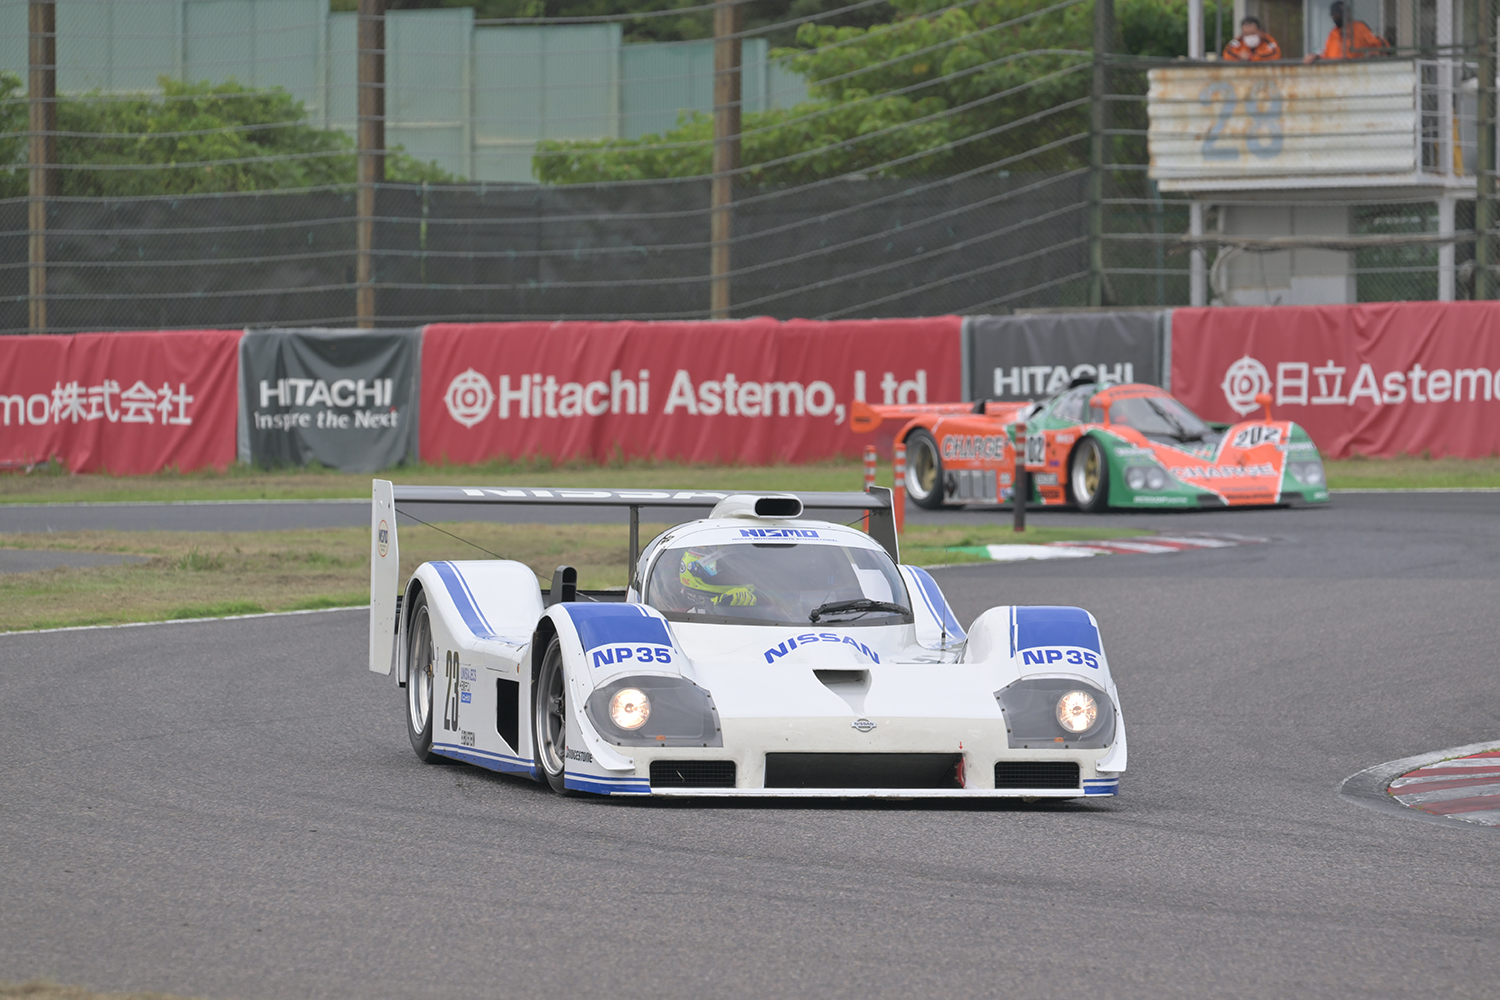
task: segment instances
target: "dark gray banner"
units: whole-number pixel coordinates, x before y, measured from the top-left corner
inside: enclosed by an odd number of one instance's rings
[[[365,330],[276,329],[248,331],[240,344],[240,458],[257,466],[305,465],[314,461],[341,470],[371,472],[417,458],[418,374],[421,330]]]
[[[1168,310],[1022,314],[1011,316],[975,316],[965,320],[964,339],[969,398],[1014,400],[1039,398],[1064,389],[1073,378],[1086,376],[1113,383],[1143,382],[1162,386]]]

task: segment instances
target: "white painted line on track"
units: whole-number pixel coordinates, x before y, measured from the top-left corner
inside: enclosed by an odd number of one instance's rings
[[[138,622],[8,631],[0,632],[0,638],[11,636],[112,629],[132,628],[152,626],[269,618],[308,615],[355,610],[369,610],[367,605],[306,609],[293,611],[164,620],[160,621]]]
[[[1123,539],[1121,540],[1107,540],[1095,542],[1058,542],[1060,546],[1079,546],[1093,548],[1108,552],[1139,554],[1165,554],[1180,551],[1185,547],[1180,545],[1169,546],[1136,539]]]
[[[1131,538],[1089,541],[1062,541],[1040,544],[990,544],[983,547],[992,561],[1007,562],[1066,559],[1107,555],[1144,555],[1171,554],[1188,551],[1268,543],[1269,538],[1222,533],[1214,535],[1140,536]]]
[[[1440,493],[1500,493],[1500,487],[1411,487],[1409,488],[1346,488],[1330,489],[1330,493],[1335,494],[1417,494]]]
[[[991,560],[1005,562],[1089,557],[1104,554],[1103,550],[1088,548],[1080,545],[1064,547],[1059,546],[1028,544],[995,544],[986,546]]]

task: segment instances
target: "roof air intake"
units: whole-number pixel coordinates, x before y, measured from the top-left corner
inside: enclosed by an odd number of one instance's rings
[[[792,519],[801,516],[803,509],[802,501],[796,496],[787,494],[769,495],[748,495],[740,494],[727,497],[715,506],[709,517],[716,518],[743,517],[776,520]]]

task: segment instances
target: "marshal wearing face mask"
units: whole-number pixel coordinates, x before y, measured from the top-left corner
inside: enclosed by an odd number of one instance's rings
[[[1280,60],[1282,56],[1278,43],[1262,27],[1257,18],[1251,16],[1243,19],[1240,26],[1240,35],[1232,40],[1224,47],[1223,58],[1227,61],[1237,61],[1256,62]]]

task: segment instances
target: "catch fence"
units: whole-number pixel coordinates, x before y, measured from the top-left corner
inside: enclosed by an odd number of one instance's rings
[[[1191,202],[1149,179],[1147,70],[1180,61],[1124,54],[1121,29],[1081,0],[1046,5],[970,0],[947,5],[891,0],[886,24],[864,32],[836,27],[870,2],[736,33],[743,50],[739,164],[718,172],[733,185],[729,238],[715,240],[713,42],[632,44],[629,20],[481,22],[467,8],[384,14],[383,143],[366,150],[382,162],[384,179],[360,184],[357,14],[328,12],[326,1],[115,0],[57,5],[55,154],[41,190],[28,192],[27,56],[15,30],[39,4],[0,0],[0,118],[0,333],[34,331],[41,300],[48,332],[253,325],[404,325],[477,319],[704,318],[716,282],[728,285],[728,315],[825,318],[970,314],[1097,305],[1174,306],[1193,302],[1193,246],[1203,247],[1210,302],[1273,304],[1297,255],[1326,254],[1352,302],[1437,297],[1446,264],[1458,299],[1472,294],[1473,244],[1438,232],[1473,232],[1473,202],[1460,199],[1446,224],[1437,201],[1390,196],[1331,204],[1328,240],[1305,239],[1294,249],[1235,236],[1234,213],[1281,212],[1272,199],[1219,198],[1207,207],[1205,236],[1190,245]],[[1472,136],[1472,105],[1444,107],[1433,61],[1418,99],[1432,157],[1453,154],[1442,124],[1452,118]]]

